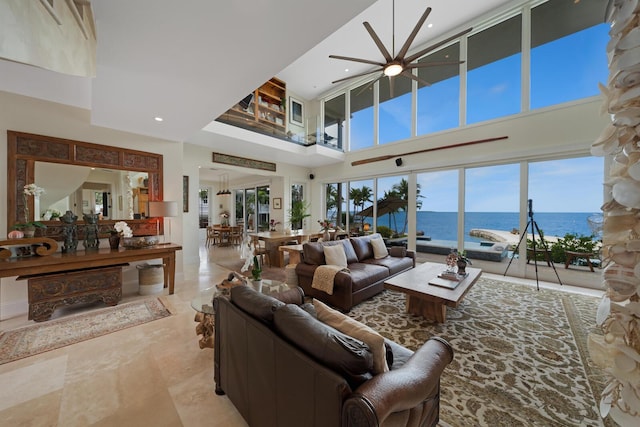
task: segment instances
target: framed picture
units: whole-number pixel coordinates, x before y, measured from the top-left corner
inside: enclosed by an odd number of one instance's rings
[[[183,212],[188,212],[189,208],[189,176],[183,176]]]
[[[273,208],[276,209],[281,209],[282,207],[281,202],[282,204],[282,199],[280,198],[274,198],[273,201]]]
[[[304,126],[304,117],[303,104],[299,101],[292,97],[290,97],[289,108],[289,115],[290,123],[300,126]]]

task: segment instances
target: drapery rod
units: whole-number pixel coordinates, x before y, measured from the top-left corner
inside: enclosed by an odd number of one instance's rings
[[[380,156],[367,159],[358,160],[351,162],[351,165],[354,166],[376,162],[390,159],[398,157],[422,153],[446,149],[459,147],[489,142],[506,139],[509,137],[507,136],[499,136],[501,137],[496,137],[453,144],[409,152],[400,154],[396,154]]]

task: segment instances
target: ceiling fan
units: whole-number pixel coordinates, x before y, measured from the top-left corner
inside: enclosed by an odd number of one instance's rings
[[[417,59],[445,44],[461,36],[470,32],[473,28],[469,28],[439,42],[425,48],[407,57],[405,57],[414,40],[422,26],[431,12],[431,7],[428,7],[416,24],[409,36],[394,58],[386,48],[370,24],[366,20],[363,24],[383,56],[386,62],[382,62],[358,58],[335,55],[329,55],[329,58],[357,62],[374,65],[380,67],[373,70],[351,76],[333,81],[332,84],[367,75],[377,72],[382,72],[380,76],[367,85],[363,90],[369,87],[379,80],[386,76],[390,79],[390,87],[391,97],[393,97],[393,79],[399,75],[407,77],[425,86],[429,86],[431,84],[419,78],[412,73],[412,69],[446,65],[454,65],[463,63],[465,61],[446,61],[436,62],[412,63]],[[395,0],[392,5],[392,54],[395,50]]]

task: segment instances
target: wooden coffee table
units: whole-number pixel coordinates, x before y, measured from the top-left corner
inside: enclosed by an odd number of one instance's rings
[[[406,304],[408,313],[419,315],[442,324],[446,319],[446,307],[457,307],[464,297],[481,275],[481,269],[467,267],[468,276],[453,289],[428,284],[430,280],[436,277],[445,270],[446,265],[435,263],[423,263],[412,269],[395,276],[385,281],[385,288],[406,294]]]

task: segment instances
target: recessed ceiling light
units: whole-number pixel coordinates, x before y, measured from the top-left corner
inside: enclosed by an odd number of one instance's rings
[[[349,69],[347,68],[346,67],[345,72],[349,72]]]
[[[162,122],[163,120],[163,118],[159,117],[155,117],[154,120],[158,122]]]
[[[433,24],[431,23],[427,25],[427,28],[432,28],[433,26]]]

